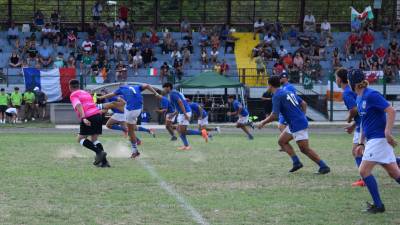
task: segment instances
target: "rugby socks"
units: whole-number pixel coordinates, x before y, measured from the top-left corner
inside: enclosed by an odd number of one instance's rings
[[[131,145],[132,153],[137,153],[138,151],[137,146],[136,142],[137,144],[137,140],[133,141],[131,141]]]
[[[101,142],[97,140],[98,141],[96,141],[93,143],[96,147],[97,148],[99,149],[97,150],[104,151],[104,149],[101,143],[99,143]]]
[[[297,165],[301,163],[299,157],[297,155],[293,155],[292,157],[291,155],[292,162],[293,160],[293,165]]]
[[[356,156],[355,158],[355,162],[358,168],[361,164],[362,160],[362,156]]]
[[[80,142],[81,145],[91,150],[97,154],[101,152],[94,144],[94,143],[87,139],[81,139]]]
[[[363,179],[371,195],[374,202],[374,205],[379,208],[383,205],[381,200],[378,188],[378,185],[373,175],[370,175],[364,178]]]
[[[324,168],[328,167],[324,161],[322,160],[321,159],[318,163],[318,165],[321,167],[319,168]]]
[[[188,135],[202,135],[201,131],[197,130],[187,130],[186,133]]]
[[[152,132],[148,129],[141,126],[138,126],[138,131],[143,132],[151,133]]]
[[[184,145],[185,146],[189,146],[189,143],[185,134],[180,134],[180,137]]]
[[[112,130],[117,130],[125,132],[127,132],[125,128],[122,126],[117,124],[113,124],[111,127]]]

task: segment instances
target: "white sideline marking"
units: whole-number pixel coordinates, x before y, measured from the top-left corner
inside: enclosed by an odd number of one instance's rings
[[[194,221],[201,225],[209,225],[209,224],[198,211],[187,202],[185,198],[174,190],[174,188],[161,178],[153,166],[142,159],[137,160],[142,164],[142,165],[150,174],[150,175],[158,181],[161,188],[165,190],[169,195],[173,197],[180,203],[181,207],[185,209],[191,216]]]

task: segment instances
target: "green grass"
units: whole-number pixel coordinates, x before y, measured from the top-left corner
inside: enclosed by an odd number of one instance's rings
[[[154,166],[158,174],[189,202],[211,224],[383,224],[400,224],[399,185],[389,178],[381,168],[374,172],[379,182],[382,196],[387,208],[387,213],[380,215],[366,215],[361,212],[364,202],[370,198],[366,188],[353,188],[349,185],[358,178],[349,147],[352,139],[349,135],[321,134],[311,136],[311,144],[332,168],[332,173],[322,177],[312,173],[318,168],[312,162],[301,155],[305,168],[294,174],[287,174],[291,161],[285,154],[277,152],[276,135],[268,134],[258,134],[253,142],[247,141],[242,134],[226,134],[215,137],[211,144],[204,144],[200,137],[189,137],[194,149],[186,153],[175,150],[179,143],[171,143],[166,135],[161,135],[155,139],[141,134],[144,144],[141,148],[143,155],[142,159]],[[128,159],[128,147],[119,135],[105,135],[102,140],[109,153],[113,168],[103,169],[91,167],[92,154],[78,145],[72,132],[64,134],[0,134],[0,224],[31,224],[35,225],[92,224],[196,224],[192,219],[173,197],[167,194],[139,162]]]
[[[4,124],[0,124],[0,129],[5,128],[53,128],[56,126],[52,123],[49,122],[51,121],[30,121],[27,123],[20,123],[12,124],[8,123]]]

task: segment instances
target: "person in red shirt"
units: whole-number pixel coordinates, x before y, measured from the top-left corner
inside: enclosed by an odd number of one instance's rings
[[[368,46],[373,47],[374,40],[375,40],[374,36],[370,30],[367,30],[362,36],[362,42],[365,48],[368,47]]]
[[[386,50],[383,46],[383,44],[380,44],[380,47],[375,50],[375,55],[376,55],[378,59],[377,61],[380,68],[383,68],[383,66],[386,56]]]
[[[360,38],[359,37],[356,33],[353,32],[348,38],[346,44],[345,49],[346,47],[346,56],[351,59],[351,55],[353,55],[353,57],[356,53],[356,45]]]
[[[128,19],[128,14],[129,10],[123,3],[119,9],[119,16],[126,24]]]

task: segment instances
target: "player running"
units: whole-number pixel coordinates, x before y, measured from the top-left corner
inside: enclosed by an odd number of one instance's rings
[[[352,91],[348,83],[348,70],[344,68],[340,68],[336,73],[336,82],[343,90],[342,98],[346,107],[349,112],[347,118],[347,122],[351,124],[345,128],[350,135],[354,130],[352,151],[357,167],[361,166],[360,165],[362,160],[362,154],[359,154],[356,150],[359,142],[360,130],[360,124],[361,120],[358,114],[357,109],[357,105],[356,100],[358,95]],[[364,181],[361,179],[353,183],[352,186],[365,186]]]
[[[207,112],[199,103],[193,102],[189,99],[187,99],[187,100],[192,111],[194,115],[196,115],[198,122],[199,135],[201,135],[205,140],[207,143],[209,136],[211,139],[212,135],[209,133],[207,132],[211,131],[215,131],[219,133],[220,133],[220,129],[219,127],[213,128],[207,128],[208,122],[208,114]]]
[[[279,114],[282,114],[288,125],[280,135],[278,143],[281,147],[292,159],[293,163],[293,168],[288,172],[294,172],[302,168],[303,166],[290,143],[289,142],[294,138],[302,153],[319,165],[318,174],[326,174],[330,172],[330,168],[320,158],[316,152],[309,147],[308,134],[308,122],[304,112],[306,111],[307,104],[299,97],[291,92],[280,89],[280,78],[277,76],[271,76],[268,81],[270,91],[273,93],[273,111],[269,116],[258,124],[258,128],[261,129],[267,124],[277,119]]]
[[[296,90],[294,86],[288,81],[288,74],[285,70],[280,76],[281,89],[292,93],[296,95]],[[284,131],[287,125],[287,123],[284,118],[282,114],[279,114],[278,125],[278,129],[282,132]]]
[[[228,102],[232,104],[233,106],[234,112],[227,112],[227,115],[230,116],[238,116],[239,118],[236,123],[236,127],[242,129],[247,135],[249,140],[253,140],[254,138],[246,126],[249,125],[253,128],[253,124],[249,122],[249,113],[246,107],[243,106],[239,101],[235,100],[235,96],[234,95],[230,95],[229,97],[228,95]]]
[[[72,105],[78,117],[81,121],[80,126],[80,131],[78,137],[78,142],[83,146],[91,150],[96,153],[95,160],[93,164],[99,167],[110,167],[107,158],[106,159],[107,154],[104,150],[102,145],[98,139],[98,138],[102,133],[102,117],[101,112],[96,106],[90,93],[79,89],[79,80],[69,80],[69,88],[71,92],[70,99]],[[87,139],[90,135],[91,140]]]
[[[175,128],[173,124],[176,118],[175,108],[174,107],[170,102],[167,97],[163,96],[162,97],[160,103],[160,109],[156,110],[156,112],[161,113],[165,115],[165,125],[168,132],[171,136],[171,141],[175,141],[178,139],[176,138],[174,130]]]
[[[361,119],[361,136],[356,151],[364,153],[359,170],[362,177],[373,199],[373,204],[367,203],[367,207],[365,211],[372,214],[385,212],[385,207],[380,197],[377,182],[371,172],[376,165],[381,165],[393,179],[400,184],[400,170],[396,162],[396,158],[393,149],[397,144],[392,134],[392,129],[394,125],[396,111],[378,91],[368,88],[368,81],[366,81],[364,73],[360,70],[353,70],[348,77],[352,90],[357,93],[357,109]]]
[[[128,133],[130,139],[132,152],[131,157],[133,159],[139,157],[140,153],[137,147],[137,138],[135,133],[137,120],[140,114],[143,107],[143,97],[141,93],[142,91],[147,90],[151,91],[156,97],[160,95],[149,85],[147,84],[140,85],[132,85],[134,86],[126,85],[120,87],[112,93],[107,94],[103,96],[98,97],[98,99],[106,99],[111,98],[117,96],[122,96],[126,103],[124,110],[125,122],[127,123]]]

